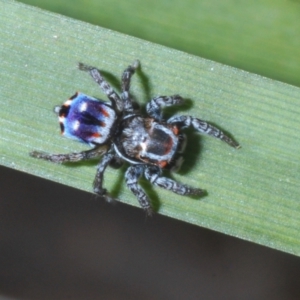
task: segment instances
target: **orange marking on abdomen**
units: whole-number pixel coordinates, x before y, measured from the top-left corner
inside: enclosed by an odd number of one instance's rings
[[[110,116],[108,112],[103,108],[101,108],[101,112],[104,116],[108,118]]]
[[[95,133],[93,133],[92,136],[93,137],[97,138],[102,136],[97,132]]]
[[[158,162],[158,165],[162,168],[164,168],[167,164],[169,162],[165,161],[162,161]]]

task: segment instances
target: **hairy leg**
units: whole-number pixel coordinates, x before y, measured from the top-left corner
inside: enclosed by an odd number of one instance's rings
[[[217,128],[211,125],[205,121],[195,118],[191,116],[175,116],[170,118],[167,122],[178,126],[182,128],[190,127],[191,126],[196,130],[200,132],[211,136],[219,139],[225,142],[231,146],[238,149],[240,146],[237,142],[232,139],[223,132]]]
[[[159,96],[152,99],[148,103],[146,107],[147,112],[149,115],[157,120],[161,120],[162,118],[162,108],[164,107],[181,104],[183,101],[182,97],[178,95],[175,95],[171,96]]]
[[[123,73],[122,78],[122,92],[121,97],[124,102],[124,111],[129,112],[133,112],[134,110],[132,103],[132,101],[129,90],[130,90],[130,84],[132,75],[133,75],[138,67],[139,67],[140,63],[138,60],[135,60],[132,64],[127,67]]]
[[[110,85],[103,77],[98,69],[94,67],[86,65],[80,62],[78,66],[80,70],[81,70],[89,72],[92,77],[96,83],[100,86],[101,90],[105,93],[112,103],[115,108],[119,111],[123,111],[123,102],[120,98],[119,96],[113,89]]]
[[[105,190],[103,187],[103,176],[107,166],[108,166],[114,157],[114,154],[111,152],[109,152],[105,154],[100,162],[97,167],[97,172],[93,183],[94,191],[97,195],[104,196],[108,199],[106,200],[110,200],[110,198],[107,194],[106,188]]]
[[[96,147],[90,150],[65,154],[52,154],[44,152],[38,151],[34,151],[30,152],[30,156],[34,157],[35,158],[41,159],[49,161],[56,163],[75,162],[97,158],[103,155],[107,150],[107,146],[99,146],[101,147]]]
[[[154,166],[147,166],[145,170],[145,175],[146,179],[150,181],[153,184],[160,187],[171,191],[177,194],[182,195],[202,195],[206,192],[204,190],[191,187],[177,182],[169,178],[161,176],[161,171],[158,167]]]
[[[153,210],[152,212],[151,204],[150,200],[144,191],[138,183],[139,178],[143,175],[144,167],[141,165],[131,165],[127,170],[125,175],[126,183],[128,187],[137,198],[142,208],[146,211],[148,215],[152,215]]]

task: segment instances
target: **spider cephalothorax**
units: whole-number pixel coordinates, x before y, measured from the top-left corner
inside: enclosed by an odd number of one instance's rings
[[[105,102],[83,94],[77,93],[60,106],[55,107],[55,111],[58,115],[62,134],[66,136],[88,144],[94,148],[90,150],[76,153],[64,154],[52,154],[36,151],[29,153],[33,157],[47,160],[57,163],[81,161],[102,156],[97,168],[97,172],[94,182],[94,192],[109,199],[110,197],[102,186],[105,169],[109,165],[121,165],[123,161],[130,164],[125,176],[127,186],[137,198],[141,206],[148,214],[152,213],[151,201],[137,182],[142,175],[153,184],[169,190],[180,195],[202,195],[204,190],[187,186],[162,176],[162,169],[178,170],[183,160],[180,154],[184,149],[186,140],[182,130],[188,127],[192,127],[199,132],[207,134],[217,138],[238,149],[240,145],[234,141],[220,130],[206,122],[191,116],[174,116],[166,120],[162,116],[162,107],[180,104],[184,101],[179,95],[167,96],[159,96],[150,100],[146,106],[147,116],[142,115],[136,111],[129,92],[131,77],[140,64],[137,60],[124,71],[122,78],[122,92],[120,97],[104,79],[98,69],[79,63],[79,69],[89,72],[92,77],[111,101]]]

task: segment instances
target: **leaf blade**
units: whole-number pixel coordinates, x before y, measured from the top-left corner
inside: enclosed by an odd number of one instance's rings
[[[199,200],[174,195],[167,191],[153,188],[143,181],[150,196],[161,203],[159,213],[291,253],[300,255],[300,242],[298,230],[300,224],[299,185],[299,163],[298,154],[299,144],[297,120],[300,110],[297,104],[300,94],[300,89],[210,61],[94,26],[13,2],[5,1],[1,12],[0,49],[1,56],[6,58],[0,71],[1,91],[0,129],[1,164],[10,167],[81,189],[91,191],[96,162],[63,166],[32,159],[28,154],[32,149],[60,153],[86,149],[83,145],[60,137],[56,118],[52,111],[53,106],[61,103],[78,89],[87,94],[104,97],[87,75],[76,70],[76,62],[82,61],[100,68],[118,86],[122,70],[137,57],[141,60],[143,70],[134,77],[132,86],[134,97],[144,104],[154,95],[179,93],[191,103],[192,107],[176,111],[200,117],[231,133],[243,147],[239,150],[232,149],[225,144],[205,136],[201,137],[191,134],[186,156],[185,172],[173,175],[177,180],[196,187],[205,188],[209,195]],[[118,171],[109,169],[105,175],[105,185],[122,201],[138,207],[137,201],[124,186],[124,169]]]

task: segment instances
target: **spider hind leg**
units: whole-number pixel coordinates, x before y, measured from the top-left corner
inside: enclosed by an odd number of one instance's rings
[[[126,183],[128,187],[134,195],[135,195],[139,202],[141,207],[146,211],[147,215],[151,216],[153,213],[150,200],[142,188],[138,183],[139,178],[142,176],[144,169],[145,168],[141,165],[131,165],[127,170],[125,176]]]
[[[161,171],[158,167],[154,166],[147,166],[144,173],[147,180],[148,180],[153,184],[160,187],[173,192],[180,195],[193,195],[197,196],[204,195],[205,191],[201,189],[194,188],[177,182],[169,178],[161,176]]]
[[[45,152],[39,151],[34,151],[30,152],[30,156],[34,157],[35,158],[46,160],[55,163],[77,162],[92,159],[97,158],[101,156],[107,151],[107,147],[105,146],[99,146],[101,147],[96,147],[90,150],[79,152],[70,153],[64,154],[53,154]]]

